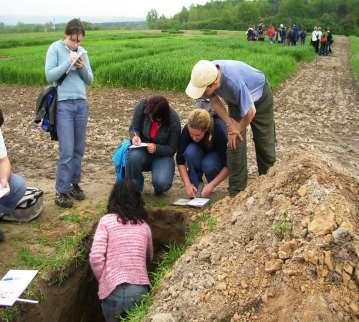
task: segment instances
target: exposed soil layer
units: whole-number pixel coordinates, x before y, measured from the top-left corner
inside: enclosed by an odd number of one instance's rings
[[[72,271],[69,275],[70,277],[61,286],[53,285],[49,287],[48,283],[41,283],[40,287],[43,297],[40,305],[33,306],[25,305],[20,306],[22,310],[21,315],[18,321],[47,322],[51,321],[68,322],[102,322],[104,321],[97,295],[97,283],[88,264],[87,263],[82,266]],[[168,245],[175,243],[181,245],[184,241],[186,231],[189,223],[185,216],[179,210],[167,209],[149,211],[149,223],[153,234],[154,252],[155,257],[151,270],[155,270],[159,258]]]

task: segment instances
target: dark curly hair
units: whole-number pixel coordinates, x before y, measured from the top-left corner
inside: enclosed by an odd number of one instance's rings
[[[113,188],[110,195],[108,202],[107,209],[108,213],[117,214],[118,216],[118,220],[125,224],[129,222],[133,224],[139,224],[148,220],[148,214],[144,207],[144,202],[142,198],[141,193],[134,182],[128,179],[123,179],[120,183],[116,183]]]
[[[162,126],[167,127],[169,126],[170,120],[170,108],[168,100],[164,97],[159,95],[155,95],[157,96],[153,96],[148,99],[147,104],[144,110],[144,114],[151,116],[153,120],[158,121]]]

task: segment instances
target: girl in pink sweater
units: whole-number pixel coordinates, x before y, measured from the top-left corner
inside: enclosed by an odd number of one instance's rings
[[[148,292],[150,283],[148,277],[146,264],[152,260],[153,254],[152,236],[150,228],[146,222],[148,217],[141,194],[137,189],[136,185],[131,181],[126,179],[115,184],[108,201],[108,214],[101,218],[95,234],[90,254],[90,265],[99,284],[99,297],[106,322],[115,322],[118,315],[127,311],[139,301],[140,297]]]

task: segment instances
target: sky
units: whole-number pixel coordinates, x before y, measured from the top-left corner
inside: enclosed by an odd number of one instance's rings
[[[167,18],[180,11],[183,6],[188,7],[192,4],[204,4],[209,0],[103,0],[99,1],[81,0],[0,0],[0,16],[50,16],[48,17],[64,16],[83,17],[81,16],[94,17],[124,17],[145,18],[149,9],[156,9],[159,15],[164,14]]]

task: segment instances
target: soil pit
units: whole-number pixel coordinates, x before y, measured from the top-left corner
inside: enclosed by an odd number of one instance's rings
[[[97,294],[97,282],[88,264],[76,270],[66,281],[63,286],[49,286],[44,282],[41,286],[43,297],[39,305],[20,305],[21,314],[17,321],[48,322],[104,322]],[[184,241],[189,222],[184,213],[173,209],[158,209],[156,210],[149,210],[149,223],[151,227],[153,240],[155,257],[151,269],[152,271],[156,270],[158,261],[162,253],[166,250],[167,246],[174,243],[181,245]],[[89,249],[91,244],[89,242]]]

